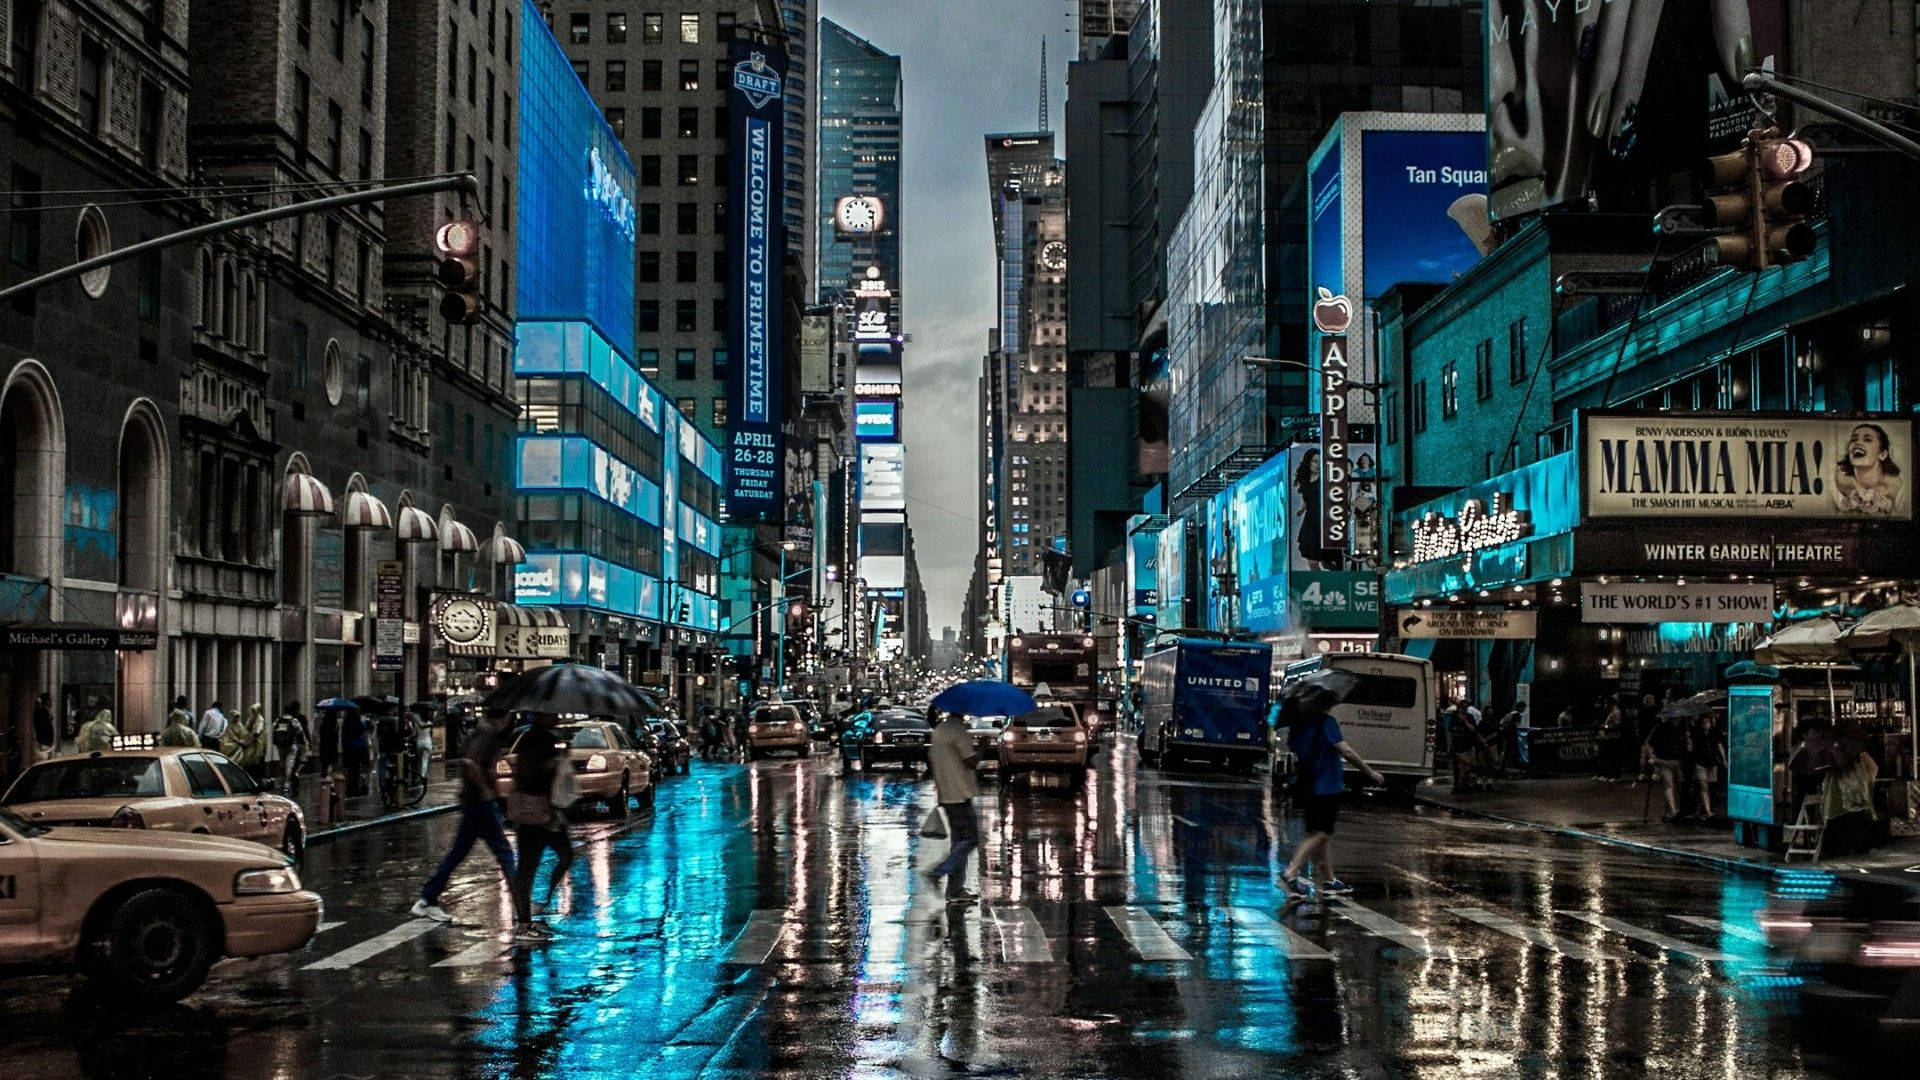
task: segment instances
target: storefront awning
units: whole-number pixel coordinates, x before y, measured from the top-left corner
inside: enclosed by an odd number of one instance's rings
[[[397,528],[397,539],[402,542],[417,542],[422,543],[438,541],[439,536],[438,525],[432,517],[419,508],[404,503],[400,506]]]
[[[491,561],[496,565],[514,566],[526,560],[525,548],[518,542],[504,533],[504,524],[496,524],[493,535],[487,543],[487,553]]]
[[[348,493],[343,523],[349,529],[392,529],[394,525],[393,516],[384,503],[367,491],[355,490]]]
[[[450,516],[444,516],[440,523],[440,550],[451,553],[478,552],[479,543],[472,529]]]
[[[284,512],[301,515],[332,515],[335,511],[334,497],[324,483],[309,474],[298,472],[288,473],[283,487],[282,508]]]

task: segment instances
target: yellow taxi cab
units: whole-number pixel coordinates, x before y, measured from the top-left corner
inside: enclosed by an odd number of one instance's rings
[[[747,730],[747,755],[750,761],[773,751],[785,749],[792,750],[800,757],[810,756],[812,736],[807,723],[799,709],[792,704],[770,703],[756,708],[751,715]]]
[[[1000,778],[1010,784],[1015,778],[1038,771],[1055,772],[1065,776],[1069,785],[1076,789],[1084,783],[1086,770],[1092,762],[1092,742],[1075,706],[1066,702],[1045,702],[1035,711],[1010,718],[999,736]]]
[[[496,761],[496,787],[503,798],[513,790],[513,772],[517,748],[523,740],[545,730],[567,746],[581,802],[598,801],[615,817],[626,817],[635,798],[643,808],[652,807],[656,796],[651,759],[635,745],[632,739],[619,724],[599,719],[563,722],[547,730],[535,725],[516,730],[506,753]]]
[[[0,967],[32,969],[73,967],[106,986],[163,1002],[177,1000],[199,988],[215,960],[290,952],[303,948],[316,932],[323,908],[320,896],[304,889],[285,856],[255,842],[224,837],[125,829],[51,826],[31,821],[0,806]]]
[[[53,758],[26,769],[0,799],[0,803],[30,822],[43,825],[97,826],[208,834],[245,839],[277,848],[296,862],[302,857],[307,836],[303,812],[293,800],[264,791],[249,773],[220,754],[197,748],[172,747],[141,750],[101,751]]]

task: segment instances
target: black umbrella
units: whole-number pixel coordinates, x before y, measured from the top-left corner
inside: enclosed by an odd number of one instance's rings
[[[1715,709],[1725,707],[1727,693],[1723,690],[1711,690],[1701,692],[1684,699],[1670,703],[1661,709],[1658,715],[1663,718],[1674,718],[1689,720],[1709,714]]]
[[[1287,726],[1298,719],[1309,719],[1322,713],[1346,699],[1362,682],[1356,674],[1336,669],[1322,669],[1285,685],[1280,694],[1282,708],[1280,723]]]
[[[550,714],[565,713],[604,716],[639,716],[649,718],[664,716],[664,710],[653,695],[633,685],[616,673],[592,665],[568,663],[552,665],[527,672],[508,681],[485,698],[486,709],[505,712],[522,711]]]

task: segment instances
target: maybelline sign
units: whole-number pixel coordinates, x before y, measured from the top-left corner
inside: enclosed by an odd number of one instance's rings
[[[781,283],[778,179],[782,173],[784,53],[736,39],[729,49],[730,72],[729,238],[728,347],[737,362],[730,368],[728,386],[727,508],[730,516],[746,519],[773,519],[782,511],[781,359]]]
[[[1907,522],[1913,519],[1913,501],[1907,471],[1913,464],[1912,421],[1892,418],[1840,419],[1715,416],[1591,416],[1584,419],[1583,451],[1585,508],[1588,518],[1732,517],[1751,520],[1828,519]]]

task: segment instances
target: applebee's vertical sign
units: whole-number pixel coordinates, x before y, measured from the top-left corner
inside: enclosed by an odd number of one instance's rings
[[[1322,285],[1312,309],[1313,324],[1320,333],[1319,349],[1321,437],[1320,454],[1320,548],[1335,555],[1346,553],[1352,536],[1352,510],[1349,487],[1351,472],[1349,433],[1350,380],[1346,334],[1352,320],[1352,303],[1346,295],[1335,295]]]

